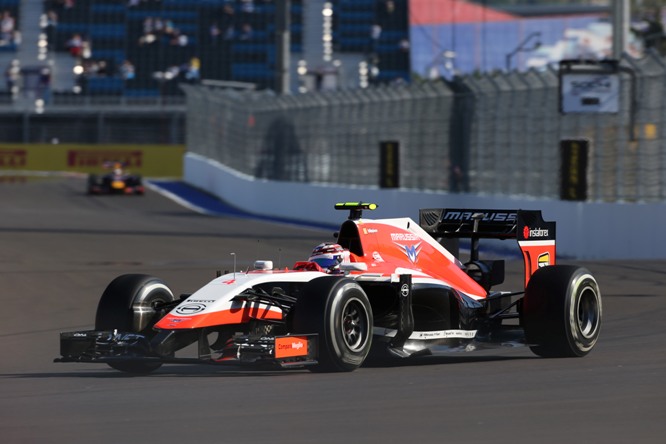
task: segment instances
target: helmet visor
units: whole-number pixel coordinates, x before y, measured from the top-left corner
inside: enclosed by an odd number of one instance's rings
[[[322,257],[318,258],[314,258],[310,261],[316,263],[322,268],[326,269],[339,265],[340,262],[335,258],[327,258]]]

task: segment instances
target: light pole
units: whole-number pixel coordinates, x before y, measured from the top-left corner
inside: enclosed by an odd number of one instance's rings
[[[612,21],[613,25],[612,54],[613,59],[620,60],[626,49],[629,32],[630,2],[621,0],[612,0]]]
[[[513,51],[512,51],[506,55],[506,70],[510,72],[511,66],[511,60],[517,53],[522,52],[528,52],[533,51],[537,49],[541,46],[541,31],[531,32]],[[535,40],[531,47],[527,47],[528,43],[534,39]]]

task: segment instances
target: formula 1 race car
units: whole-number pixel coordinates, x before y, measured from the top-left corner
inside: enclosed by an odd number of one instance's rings
[[[123,274],[112,281],[103,293],[96,312],[95,330],[60,333],[60,362],[106,363],[117,370],[133,373],[149,373],[165,363],[266,364],[285,368],[304,367],[314,371],[353,371],[370,358],[405,358],[449,351],[473,351],[481,348],[524,345],[541,357],[574,357],[586,355],[595,346],[600,332],[602,313],[601,291],[593,275],[583,267],[555,264],[555,222],[544,222],[540,211],[433,209],[420,209],[419,224],[409,218],[371,220],[363,218],[362,211],[377,208],[374,204],[353,202],[336,204],[336,208],[349,211],[349,218],[342,224],[335,244],[320,244],[309,261],[298,262],[290,269],[274,269],[271,260],[255,261],[255,270],[223,272],[195,292],[177,297],[162,279],[142,274]],[[516,239],[524,261],[524,287],[516,291],[493,291],[504,279],[504,260],[479,260],[479,239]],[[470,261],[463,263],[442,245],[447,239],[470,238]],[[189,345],[190,357],[181,356]]]
[[[130,174],[123,169],[124,165],[119,162],[104,162],[104,168],[112,170],[101,176],[91,174],[88,176],[87,187],[88,194],[122,194],[143,195],[145,191],[141,176]]]

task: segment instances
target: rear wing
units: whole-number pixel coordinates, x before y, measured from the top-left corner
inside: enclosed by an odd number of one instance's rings
[[[471,255],[471,261],[478,260],[478,240],[484,238],[497,239],[516,239],[523,255],[525,268],[525,286],[529,281],[530,277],[538,268],[555,264],[555,256],[556,222],[544,221],[540,210],[453,209],[436,208],[438,209],[420,209],[419,214],[419,225],[429,234],[435,238],[468,238],[472,240]]]

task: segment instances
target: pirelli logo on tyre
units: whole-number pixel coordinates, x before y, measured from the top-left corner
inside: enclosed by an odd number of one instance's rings
[[[26,166],[27,162],[27,151],[22,149],[0,149],[0,168],[22,168]]]
[[[274,355],[276,359],[290,358],[295,357],[307,356],[308,352],[308,338],[304,336],[284,336],[284,337],[275,337],[275,344]]]
[[[115,150],[111,151],[103,150],[68,150],[67,155],[67,166],[76,168],[81,167],[89,167],[102,168],[105,162],[114,161],[123,163],[125,167],[130,169],[135,168],[140,168],[143,163],[143,153],[139,150]]]

